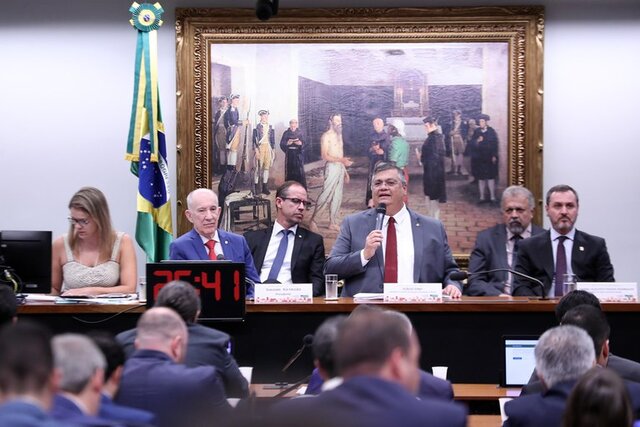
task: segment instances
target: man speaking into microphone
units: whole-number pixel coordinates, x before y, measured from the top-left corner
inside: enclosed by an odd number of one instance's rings
[[[340,232],[325,265],[324,272],[338,274],[340,279],[345,280],[342,296],[352,296],[360,292],[369,292],[378,293],[383,291],[383,283],[442,283],[444,294],[457,298],[461,296],[462,284],[449,278],[452,273],[459,271],[451,252],[444,227],[440,221],[413,212],[405,206],[403,199],[407,192],[407,187],[403,172],[392,164],[380,163],[374,170],[371,187],[374,205],[378,207],[348,216],[342,221]]]

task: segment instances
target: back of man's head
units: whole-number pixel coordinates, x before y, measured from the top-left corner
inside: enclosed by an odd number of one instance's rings
[[[17,305],[16,296],[12,288],[4,284],[0,283],[0,326],[12,322],[16,318],[17,312]]]
[[[124,349],[111,333],[107,331],[93,331],[87,334],[100,350],[105,358],[106,364],[104,375],[104,379],[105,383],[110,380],[115,370],[119,367],[124,365],[126,359]]]
[[[590,305],[583,304],[575,307],[568,311],[563,317],[561,323],[563,325],[573,325],[584,329],[589,335],[593,341],[596,357],[597,359],[601,355],[604,345],[609,338],[610,331],[610,327],[605,315],[601,310]]]
[[[182,362],[186,351],[187,339],[187,331],[185,323],[181,317],[172,309],[165,307],[155,307],[146,311],[140,318],[137,324],[136,349],[143,349],[161,351],[170,356],[177,362]]]
[[[190,283],[183,281],[172,281],[165,285],[158,294],[153,307],[167,307],[173,309],[186,323],[194,323],[201,308],[201,302],[194,288]]]
[[[318,366],[328,378],[332,378],[338,375],[334,360],[333,347],[339,330],[346,318],[343,314],[326,319],[318,328],[314,334],[312,349],[314,358],[317,362]]]
[[[407,332],[406,323],[398,317],[390,316],[379,310],[363,310],[362,312],[351,316],[346,320],[338,332],[335,345],[335,359],[339,372],[345,377],[364,374],[375,375],[381,370],[395,349],[399,349],[404,354],[408,354],[411,346],[411,338]]]
[[[558,324],[559,322],[560,324],[564,316],[571,309],[580,305],[586,304],[601,309],[600,302],[596,296],[589,292],[581,290],[576,290],[568,293],[561,298],[555,308],[555,313]]]
[[[54,364],[54,360],[51,345],[51,336],[47,330],[41,326],[27,321],[23,321],[16,324],[5,325],[0,332],[0,392],[6,399],[14,396],[39,395],[48,395],[49,400],[53,391],[51,387],[51,380]]]
[[[85,336],[78,334],[67,333],[55,336],[52,341],[55,363],[56,368],[59,370],[61,376],[60,381],[60,389],[71,394],[77,395],[83,392],[98,370],[104,371],[106,364],[105,357],[92,340]]]
[[[582,329],[572,325],[562,325],[547,330],[540,338],[535,349],[536,371],[546,387],[550,388],[561,382],[577,380],[595,364],[595,356],[593,342],[587,333]]]

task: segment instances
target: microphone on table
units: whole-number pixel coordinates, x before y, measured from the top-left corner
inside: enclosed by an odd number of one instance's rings
[[[221,261],[226,259],[225,258],[223,254],[218,254],[216,258],[217,261]]]
[[[377,230],[381,230],[383,226],[384,217],[386,214],[386,204],[384,203],[380,203],[376,209],[376,218],[375,229]]]
[[[286,372],[289,367],[299,358],[306,348],[310,347],[313,343],[314,336],[312,334],[308,334],[303,337],[303,344],[294,354],[285,365],[282,369],[282,372]]]
[[[458,271],[453,273],[448,277],[452,280],[460,281],[477,275],[497,272],[504,271],[525,279],[539,286],[541,291],[541,300],[548,300],[543,282],[538,279],[515,270],[507,268],[498,268],[494,269],[474,272]]]

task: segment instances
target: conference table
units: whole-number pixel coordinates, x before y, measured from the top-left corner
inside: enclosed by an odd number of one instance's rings
[[[387,309],[395,309],[406,313],[412,321],[422,346],[421,365],[428,372],[431,366],[448,366],[448,377],[453,383],[500,384],[502,364],[501,335],[539,335],[556,324],[554,310],[557,300],[540,300],[523,297],[464,297],[459,300],[431,303],[401,304],[377,302],[369,302]],[[284,365],[303,344],[303,337],[314,332],[324,319],[333,315],[350,313],[358,304],[351,298],[340,298],[336,301],[326,301],[321,297],[308,304],[263,304],[247,303],[245,317],[242,321],[210,322],[205,324],[227,332],[233,337],[232,350],[240,365],[253,366],[253,378],[255,383],[270,383],[281,381],[293,383],[306,377],[313,367],[311,350],[307,348],[285,373],[281,371]],[[28,303],[19,307],[19,315],[39,320],[48,325],[56,332],[108,329],[115,333],[134,327],[139,315],[145,311],[145,305],[134,301],[114,305],[96,304],[58,304],[51,302]],[[603,307],[611,324],[611,349],[614,354],[640,361],[640,327],[640,303],[604,303]]]

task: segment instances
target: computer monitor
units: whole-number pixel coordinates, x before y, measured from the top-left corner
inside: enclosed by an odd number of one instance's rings
[[[18,291],[28,293],[49,293],[51,289],[51,269],[52,231],[17,230],[1,230],[0,235],[0,267],[0,280],[6,280],[3,271],[9,267],[21,286]]]
[[[534,352],[539,336],[517,335],[506,335],[502,337],[503,363],[503,376],[501,380],[501,386],[506,387],[519,387],[527,384],[535,368],[535,359]]]

